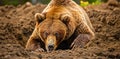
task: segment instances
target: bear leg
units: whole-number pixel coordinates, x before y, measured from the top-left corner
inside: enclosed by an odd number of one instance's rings
[[[43,52],[44,50],[42,47],[42,42],[40,41],[37,40],[39,39],[35,39],[32,37],[31,36],[26,45],[26,50],[30,50],[38,52],[39,50],[39,52]]]
[[[90,35],[88,34],[79,34],[72,43],[71,46],[72,49],[76,48],[80,48],[78,47],[83,48],[90,40]]]

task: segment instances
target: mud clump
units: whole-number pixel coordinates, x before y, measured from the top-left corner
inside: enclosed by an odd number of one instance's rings
[[[119,59],[120,57],[120,37],[120,2],[116,0],[114,0],[118,2],[113,3],[109,2],[104,4],[102,4],[98,6],[91,6],[85,7],[86,10],[95,29],[96,38],[89,43],[89,46],[88,46],[84,48],[77,48],[73,50],[60,50],[54,51],[50,53],[44,52],[39,53],[35,52],[25,51],[24,48],[27,41],[29,37],[34,29],[35,23],[34,17],[35,13],[41,12],[46,6],[46,5],[39,4],[33,5],[29,3],[22,5],[20,5],[16,7],[11,5],[7,6],[0,6],[0,59],[24,59],[28,58],[33,59],[53,59],[71,59],[75,58],[76,59],[81,58],[86,59],[84,58],[92,59],[96,59],[100,58],[105,59]]]

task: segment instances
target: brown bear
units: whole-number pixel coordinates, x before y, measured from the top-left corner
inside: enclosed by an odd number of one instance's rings
[[[78,47],[84,47],[94,36],[94,30],[92,25],[87,14],[86,13],[83,9],[83,8],[76,4],[74,1],[70,0],[51,0],[51,1],[45,9],[44,9],[42,13],[37,13],[35,14],[36,24],[35,28],[26,45],[26,49],[29,50],[33,50],[46,51],[44,50],[48,51],[52,51],[60,48],[62,49],[63,48],[67,49],[65,48],[73,48],[71,49]]]

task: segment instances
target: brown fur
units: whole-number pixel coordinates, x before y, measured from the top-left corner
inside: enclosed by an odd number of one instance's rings
[[[35,17],[37,21],[36,22],[36,26],[34,31],[27,43],[26,45],[26,49],[30,49],[34,50],[37,49],[42,48],[48,51],[49,51],[48,46],[50,44],[54,44],[54,49],[52,50],[54,50],[61,44],[63,44],[60,42],[66,41],[66,43],[68,43],[69,48],[72,47],[76,47],[76,46],[78,47],[85,46],[89,41],[90,40],[94,37],[94,30],[88,17],[86,13],[81,7],[71,0],[52,0],[44,10],[41,14],[39,13],[36,14]],[[35,40],[39,40],[38,41],[40,46],[38,48],[38,45]],[[58,38],[57,36],[58,34]],[[45,32],[47,33],[44,33]]]

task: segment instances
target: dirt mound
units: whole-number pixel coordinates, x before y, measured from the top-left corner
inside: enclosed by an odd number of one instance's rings
[[[0,59],[42,59],[40,58],[47,59],[73,59],[73,58],[77,59],[81,58],[86,59],[84,58],[93,59],[99,59],[97,58],[106,59],[119,59],[120,57],[120,21],[120,2],[115,3],[111,2],[108,2],[108,3],[97,6],[89,6],[85,8],[95,29],[96,38],[90,42],[90,45],[84,48],[77,48],[74,50],[60,50],[54,51],[50,53],[44,52],[39,53],[35,52],[26,51],[25,52],[24,47],[26,43],[26,42],[31,34],[33,30],[35,25],[34,14],[42,11],[46,6],[41,4],[33,5],[29,3],[23,4],[25,5],[20,5],[16,7],[12,6],[0,6]]]

